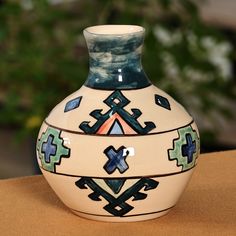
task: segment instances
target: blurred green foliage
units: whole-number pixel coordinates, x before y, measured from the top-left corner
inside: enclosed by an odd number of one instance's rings
[[[195,116],[201,117],[208,125],[202,125],[202,132],[208,134],[201,136],[207,140],[209,136],[212,141],[212,132],[217,125],[216,116],[230,117],[232,114],[227,106],[228,100],[235,99],[235,89],[231,65],[231,60],[235,49],[220,31],[203,23],[200,19],[196,5],[191,0],[179,0],[175,1],[167,0],[131,0],[127,1],[121,0],[64,0],[10,0],[0,2],[0,96],[1,108],[0,125],[10,125],[14,124],[21,127],[23,131],[37,132],[42,121],[53,107],[66,96],[80,87],[86,79],[88,71],[88,55],[82,31],[85,27],[100,24],[137,24],[146,27],[146,36],[143,57],[143,65],[147,74],[152,81],[171,95],[181,103]]]

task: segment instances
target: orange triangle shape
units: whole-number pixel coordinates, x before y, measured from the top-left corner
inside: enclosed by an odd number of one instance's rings
[[[115,114],[111,116],[108,120],[106,120],[102,126],[101,126],[97,132],[97,134],[109,134],[109,132],[111,129],[115,121],[118,120],[120,125],[121,125],[123,133],[126,134],[138,134],[120,117],[116,112]],[[113,135],[115,135],[114,133]]]

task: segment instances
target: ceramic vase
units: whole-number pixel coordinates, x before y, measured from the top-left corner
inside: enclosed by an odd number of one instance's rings
[[[77,215],[96,220],[117,222],[146,220],[164,215],[174,207],[186,186],[194,170],[199,152],[199,134],[195,123],[193,119],[180,104],[167,94],[153,85],[146,76],[141,64],[141,51],[144,39],[144,28],[132,25],[102,25],[85,28],[84,33],[89,53],[90,66],[88,76],[83,86],[56,106],[44,121],[40,130],[37,143],[37,159],[43,174],[52,188],[64,204],[70,208]]]

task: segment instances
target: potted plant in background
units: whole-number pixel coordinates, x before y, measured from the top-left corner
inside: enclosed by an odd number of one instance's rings
[[[219,121],[226,118],[232,118],[232,113],[229,104],[235,97],[235,84],[231,60],[235,50],[229,38],[218,29],[205,25],[200,18],[197,7],[191,0],[165,1],[161,0],[155,1],[75,1],[62,1],[44,0],[40,1],[26,0],[16,1],[12,0],[8,2],[2,1],[0,5],[0,48],[1,52],[0,63],[0,96],[1,110],[0,123],[2,127],[15,125],[20,134],[33,135],[35,138],[42,120],[55,104],[82,85],[84,79],[87,74],[88,62],[86,44],[80,33],[87,25],[106,24],[137,24],[142,25],[146,28],[146,32],[143,65],[148,76],[157,82],[159,87],[164,90],[185,106],[194,117],[200,128],[203,150],[211,143],[216,143],[216,134],[219,127]]]

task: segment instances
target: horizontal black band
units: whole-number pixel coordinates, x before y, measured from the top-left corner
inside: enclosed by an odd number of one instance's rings
[[[174,205],[175,206],[171,206],[171,207],[161,210],[153,212],[144,213],[129,215],[116,216],[112,215],[102,215],[90,213],[79,211],[71,208],[69,208],[73,211],[83,214],[95,216],[106,217],[117,217],[115,218],[120,217],[118,218],[131,217],[139,216],[148,215],[155,214],[167,211],[173,208],[174,207],[176,206]]]
[[[138,176],[130,176],[108,177],[103,177],[89,176],[85,176],[73,175],[64,173],[52,172],[45,169],[41,166],[39,167],[45,171],[49,172],[53,174],[66,176],[71,177],[83,178],[82,177],[97,179],[118,179],[116,178],[123,179],[132,179],[149,178],[157,178],[170,176],[175,175],[181,174],[191,170],[192,169],[197,165],[195,163],[195,165],[188,169],[182,171],[169,173],[162,174],[156,175]]]
[[[151,83],[148,83],[144,85],[139,87],[122,87],[120,88],[116,86],[109,88],[101,87],[97,86],[93,87],[86,84],[84,84],[84,86],[90,89],[98,90],[107,91],[113,91],[118,89],[122,91],[128,91],[135,90],[144,89],[148,87],[153,86]]]
[[[91,136],[102,137],[126,137],[143,136],[154,135],[166,133],[170,132],[186,127],[190,125],[194,122],[193,118],[189,123],[183,126],[176,128],[164,131],[149,133],[144,135],[136,134],[126,134],[116,135],[98,134],[87,134],[83,132],[77,131],[75,131],[58,127],[50,124],[45,120],[44,121],[45,124],[51,127],[65,132],[81,135]]]

